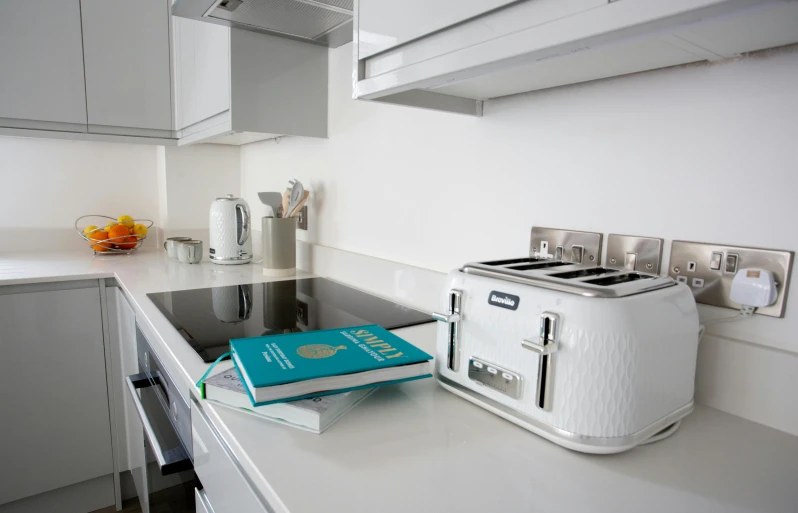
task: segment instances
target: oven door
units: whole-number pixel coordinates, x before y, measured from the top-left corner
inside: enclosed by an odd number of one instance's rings
[[[139,441],[134,445],[128,447],[131,470],[142,513],[157,511],[161,503],[185,505],[185,511],[193,511],[195,479],[192,462],[173,426],[158,396],[158,386],[145,373],[126,377],[127,386],[134,412],[128,419],[128,429],[139,430],[130,437],[128,441]]]

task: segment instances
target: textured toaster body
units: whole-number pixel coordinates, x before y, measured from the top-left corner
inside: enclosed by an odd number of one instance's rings
[[[626,297],[610,298],[587,297],[534,286],[453,271],[449,274],[441,308],[447,312],[451,290],[461,291],[460,317],[456,337],[460,363],[455,371],[447,363],[450,358],[451,324],[439,323],[437,341],[436,368],[438,379],[447,389],[557,443],[576,450],[599,453],[619,452],[630,448],[689,413],[692,409],[699,326],[697,310],[692,294],[686,286],[676,285]],[[545,312],[557,315],[557,350],[548,357],[547,407],[542,409],[538,403],[538,374],[542,356],[522,346],[522,340],[539,340],[541,317]],[[520,395],[516,398],[469,378],[469,362],[475,358],[521,377]],[[518,297],[514,309],[498,306],[488,300],[495,293]]]

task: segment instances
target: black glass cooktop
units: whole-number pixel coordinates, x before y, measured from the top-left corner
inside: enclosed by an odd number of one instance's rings
[[[196,351],[204,361],[211,362],[229,350],[229,339],[339,328],[375,323],[389,330],[433,321],[429,315],[322,278],[302,279],[147,294],[151,300]]]

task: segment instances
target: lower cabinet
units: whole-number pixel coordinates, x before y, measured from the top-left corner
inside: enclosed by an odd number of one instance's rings
[[[0,449],[4,471],[0,480],[0,505],[9,502],[107,475],[114,471],[109,419],[109,406],[99,284],[98,279],[72,282],[0,287],[0,411],[3,419]]]
[[[130,462],[128,445],[136,447],[143,435],[141,429],[128,429],[128,425],[137,420],[135,411],[126,406],[126,399],[127,389],[124,377],[138,373],[138,367],[136,349],[136,337],[135,312],[122,291],[117,287],[107,287],[107,304],[110,333],[113,388],[115,409],[115,417],[112,421],[113,427],[116,431],[115,459],[117,472],[124,472],[136,468],[136,462]],[[135,438],[132,444],[127,443],[130,437]],[[134,459],[138,456],[134,453]]]
[[[192,399],[191,413],[194,463],[194,469],[203,486],[202,494],[204,502],[197,501],[197,512],[228,513],[266,513],[274,510],[267,506],[266,501],[242,469],[240,462],[212,424],[207,414],[196,399]]]

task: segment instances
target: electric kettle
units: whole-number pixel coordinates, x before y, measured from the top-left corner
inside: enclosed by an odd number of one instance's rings
[[[224,197],[218,198],[211,204],[210,213],[210,235],[209,252],[210,260],[216,264],[243,264],[248,263],[252,260],[251,221],[250,211],[246,201],[229,194]]]

